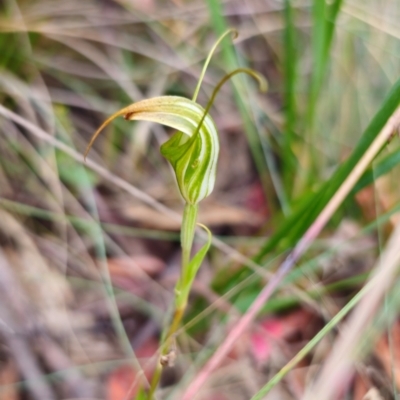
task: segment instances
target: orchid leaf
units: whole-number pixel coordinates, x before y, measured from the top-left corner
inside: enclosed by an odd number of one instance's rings
[[[204,225],[198,223],[198,225],[202,227],[206,231],[208,236],[207,241],[197,253],[193,257],[183,272],[182,276],[180,280],[177,285],[176,290],[177,293],[176,298],[176,305],[178,309],[183,306],[187,300],[192,284],[199,269],[210,247],[212,239],[212,235],[210,230]]]

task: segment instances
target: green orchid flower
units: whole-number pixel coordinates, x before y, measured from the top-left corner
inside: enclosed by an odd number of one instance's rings
[[[153,376],[147,395],[147,400],[152,400],[160,379],[163,366],[170,364],[174,338],[185,311],[190,291],[197,272],[211,244],[211,233],[204,225],[198,224],[207,231],[208,240],[191,260],[191,250],[196,226],[198,203],[210,194],[214,187],[220,145],[217,130],[209,112],[217,94],[224,83],[234,75],[240,73],[245,73],[255,78],[259,82],[260,90],[265,91],[267,87],[265,79],[256,72],[246,68],[239,68],[224,77],[216,86],[206,107],[199,105],[196,101],[205,72],[215,49],[225,36],[233,32],[236,36],[236,31],[230,30],[219,38],[209,53],[204,66],[192,100],[177,96],[161,96],[140,101],[130,105],[116,112],[107,119],[94,134],[91,139],[84,155],[85,158],[97,137],[105,127],[117,117],[122,116],[127,120],[139,120],[155,122],[177,130],[160,148],[161,153],[170,163],[173,167],[180,192],[186,204],[183,215],[181,233],[182,259],[182,268],[181,275],[175,287],[175,306],[171,323],[162,335],[159,362]]]
[[[195,101],[207,66],[213,52],[220,41],[233,30],[229,30],[216,43],[208,56],[192,100],[177,96],[162,96],[143,100],[128,106],[116,112],[104,122],[92,137],[85,153],[85,158],[94,142],[104,127],[117,117],[122,116],[127,120],[141,120],[159,123],[177,130],[169,140],[160,147],[161,153],[171,164],[174,170],[180,193],[187,204],[195,205],[209,195],[214,187],[219,150],[219,142],[217,130],[213,121],[208,112],[212,105],[218,92],[224,83],[234,75],[240,73],[245,73],[254,77],[259,82],[261,91],[265,91],[267,87],[264,77],[252,70],[245,68],[239,68],[224,77],[217,85],[205,109]]]
[[[197,103],[184,97],[172,96],[162,96],[140,101],[118,111],[105,121],[93,137],[89,145],[88,150],[103,128],[115,118],[121,116],[128,120],[140,120],[156,122],[178,130],[166,143],[161,146],[161,154],[172,164],[181,194],[185,201],[190,204],[196,204],[211,193],[214,186],[219,149],[218,134],[214,123],[210,116],[206,113],[204,108]]]

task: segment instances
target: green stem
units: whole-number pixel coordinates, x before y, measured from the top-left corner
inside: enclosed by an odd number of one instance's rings
[[[198,204],[193,205],[186,202],[183,216],[181,232],[182,260],[182,269],[181,276],[175,287],[175,304],[176,310],[185,309],[187,302],[187,298],[190,291],[191,282],[190,275],[191,275],[188,267],[190,260],[191,252],[194,236],[198,211]]]
[[[192,281],[190,272],[188,267],[189,265],[192,246],[195,232],[198,209],[198,205],[186,203],[183,216],[181,231],[182,263],[182,268],[181,275],[176,285],[175,290],[174,312],[172,320],[170,324],[164,331],[161,337],[161,341],[160,358],[152,378],[148,395],[148,400],[152,400],[160,380],[163,366],[161,360],[162,358],[167,357],[171,350],[173,352],[173,344],[175,335],[181,322],[186,308],[188,296],[189,295]]]
[[[196,224],[198,209],[198,205],[196,204],[194,205],[186,203],[183,216],[181,232],[182,259],[182,267],[183,273],[190,261],[190,256],[194,235]]]

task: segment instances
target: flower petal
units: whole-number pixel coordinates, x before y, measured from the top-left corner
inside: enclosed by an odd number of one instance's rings
[[[120,110],[105,121],[93,136],[86,151],[85,156],[102,129],[116,117],[123,116],[128,120],[142,120],[156,122],[178,130],[161,148],[161,152],[173,166],[182,196],[188,203],[195,204],[210,194],[214,186],[219,148],[218,134],[212,119],[200,105],[191,100],[176,96],[162,96],[140,101]]]

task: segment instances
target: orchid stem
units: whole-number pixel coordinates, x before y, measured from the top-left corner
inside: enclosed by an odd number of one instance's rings
[[[161,341],[160,354],[156,369],[152,378],[148,395],[148,400],[153,400],[155,392],[158,386],[162,373],[163,365],[168,365],[168,357],[174,350],[174,345],[175,335],[180,325],[186,308],[188,297],[191,287],[192,281],[189,266],[192,246],[195,232],[198,210],[198,205],[186,203],[183,215],[181,231],[182,263],[181,275],[175,287],[175,292],[174,311],[172,320],[170,324],[164,331],[161,337]]]

